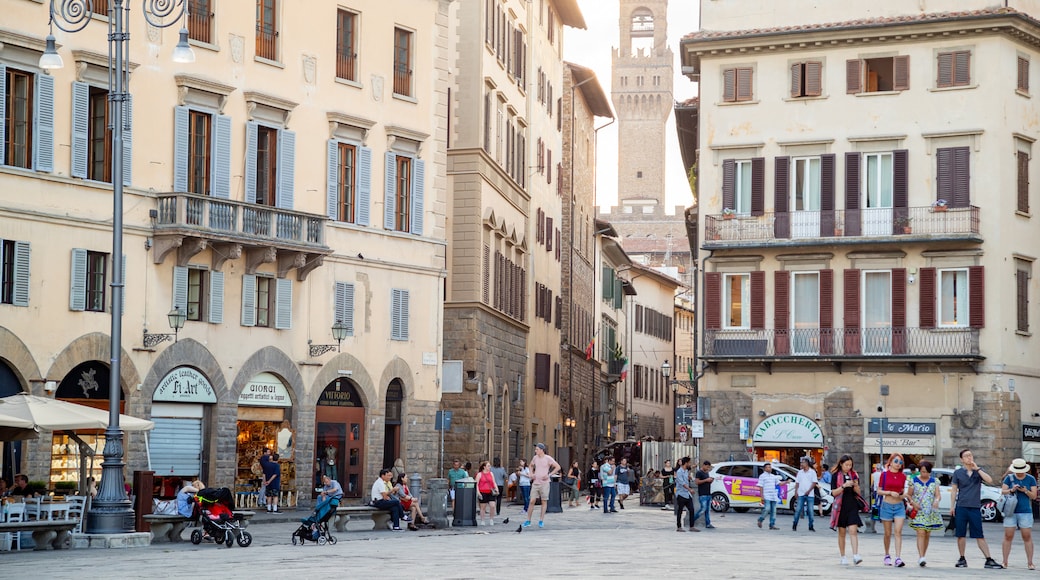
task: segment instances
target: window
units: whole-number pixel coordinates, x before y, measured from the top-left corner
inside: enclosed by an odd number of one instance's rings
[[[400,28],[395,28],[394,37],[394,94],[412,97],[412,39],[413,33]]]
[[[30,247],[28,242],[9,240],[0,240],[0,304],[8,304],[16,306],[28,306],[29,296],[29,269]]]
[[[892,295],[892,271],[863,271],[861,294],[862,298],[862,311],[860,315],[863,322],[862,335],[862,350],[863,354],[879,355],[892,353],[893,300]]]
[[[1029,283],[1031,276],[1031,263],[1025,260],[1019,259],[1015,259],[1016,277],[1016,331],[1026,333],[1030,331],[1029,318]]]
[[[112,182],[112,132],[110,128],[112,105],[108,100],[108,90],[91,86],[83,82],[72,82],[72,112],[71,159],[70,176],[79,178],[108,183]],[[123,176],[124,184],[129,184],[132,164],[131,153],[132,135],[128,124],[123,130]],[[131,115],[131,101],[125,102],[123,120],[129,122]]]
[[[276,206],[276,189],[277,177],[276,173],[278,146],[278,129],[258,125],[257,132],[255,190],[255,196],[254,203],[261,205]]]
[[[846,92],[850,94],[898,91],[909,89],[909,56],[903,56],[857,59],[846,60]]]
[[[227,199],[230,195],[230,154],[231,128],[230,117],[182,106],[175,108],[174,163],[174,190]]]
[[[792,200],[792,207],[794,211],[819,211],[821,199],[821,159],[817,157],[810,157],[806,158],[794,158],[794,166]]]
[[[188,24],[189,38],[204,43],[213,43],[213,20],[214,16],[212,4],[214,0],[188,0],[187,8],[188,14]]]
[[[5,126],[4,143],[5,147],[4,164],[17,167],[32,168],[34,101],[34,74],[8,68],[6,72],[5,109]]]
[[[764,167],[764,159],[760,158],[739,160],[723,160],[723,166],[722,195],[723,209],[730,209],[741,215],[759,215],[764,206],[764,185],[763,181]]]
[[[822,63],[819,61],[807,61],[809,62],[796,63],[791,66],[791,91],[790,95],[792,98],[814,96],[820,96],[822,93]]]
[[[1030,78],[1029,69],[1030,60],[1020,55],[1017,60],[1017,78],[1016,89],[1021,92],[1028,94],[1029,92],[1029,82]]]
[[[970,50],[957,50],[959,51],[940,52],[937,56],[937,74],[936,87],[941,88],[963,86],[968,86],[971,82],[971,58],[972,54]]]
[[[251,121],[246,124],[246,166],[244,174],[246,202],[286,209],[294,209],[295,144],[295,132],[264,125]],[[254,219],[248,218],[245,225],[255,234],[260,233]],[[220,132],[218,135],[218,146],[215,150],[219,153]],[[256,210],[248,210],[247,214],[256,214]],[[216,120],[220,121],[224,116],[218,116]]]
[[[346,143],[338,143],[338,203],[336,219],[343,222],[354,223],[356,219],[356,193],[355,189],[356,175],[356,147]]]
[[[85,310],[91,311],[102,312],[105,310],[105,290],[107,254],[98,252],[86,252],[86,270],[85,291],[86,305]]]
[[[865,173],[863,180],[865,191],[865,208],[893,208],[893,153],[866,153],[864,157],[864,169]]]
[[[549,354],[543,353],[535,353],[535,389],[548,392],[550,390],[551,370],[551,358]]]
[[[389,230],[412,233],[418,235],[423,234],[425,162],[407,155],[400,155],[388,151],[385,162],[384,227]]]
[[[726,316],[724,323],[724,328],[750,328],[750,277],[746,274],[724,275],[724,305]]]
[[[108,116],[108,91],[92,87],[89,90],[88,145],[88,179],[105,182],[111,182],[111,161],[109,153],[111,146],[111,133],[108,128],[109,121]]]
[[[276,17],[276,0],[257,0],[256,47],[256,56],[269,60],[277,60],[277,43],[278,33]]]
[[[192,268],[187,270],[187,320],[194,321],[198,321],[202,320],[202,311],[205,304],[204,300],[205,298],[204,286],[207,271],[195,268]]]
[[[271,327],[278,329],[292,329],[292,280],[274,278],[270,276],[245,274],[242,278],[242,326]]]
[[[940,148],[936,150],[937,176],[937,199],[946,199],[951,208],[968,207],[970,203],[970,148],[963,147]]]
[[[819,352],[818,331],[820,327],[820,277],[818,272],[793,272],[793,278],[791,304],[792,349],[795,354],[814,354]]]
[[[732,102],[751,101],[753,97],[753,69],[749,67],[727,69],[723,71],[723,102]]]
[[[337,28],[336,77],[356,82],[356,49],[356,30],[357,14],[340,8],[337,13]]]
[[[408,231],[410,227],[409,213],[411,204],[411,158],[404,156],[397,156],[396,183],[395,202],[396,206],[395,219],[395,225],[394,229],[397,231]]]
[[[409,340],[409,291],[401,289],[391,289],[391,340],[405,341]]]
[[[968,293],[968,269],[939,270],[939,277],[940,291],[938,297],[938,311],[939,315],[938,326],[943,327],[963,327],[968,326],[968,314],[969,310]]]
[[[194,321],[206,321],[212,323],[223,323],[224,274],[220,271],[211,271],[198,266],[186,267],[175,266],[173,273],[173,307],[179,307],[186,312],[187,320]]]
[[[1017,203],[1016,208],[1018,212],[1027,213],[1030,211],[1029,197],[1029,166],[1030,156],[1028,152],[1024,151],[1017,151]]]
[[[190,111],[189,116],[188,143],[188,191],[194,193],[205,195],[210,192],[210,174],[211,126],[212,116],[198,111]]]

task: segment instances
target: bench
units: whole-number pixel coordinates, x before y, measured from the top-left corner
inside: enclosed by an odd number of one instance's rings
[[[142,517],[150,526],[152,536],[151,543],[170,543],[182,541],[181,534],[186,527],[195,521],[190,518],[186,518],[180,515],[147,514]],[[235,511],[235,517],[240,520],[242,528],[248,527],[248,522],[256,513],[251,511]]]
[[[336,531],[345,533],[347,524],[353,516],[367,515],[373,520],[373,530],[383,530],[388,529],[391,519],[391,512],[366,505],[347,506],[339,505],[333,518],[333,524]]]
[[[26,531],[31,532],[36,551],[65,549],[71,546],[71,532],[79,523],[78,519],[70,520],[33,520],[29,521],[0,523],[0,533],[8,532],[15,533]]]

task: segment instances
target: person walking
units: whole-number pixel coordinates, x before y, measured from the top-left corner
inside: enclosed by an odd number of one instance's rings
[[[663,489],[665,505],[661,510],[669,510],[673,509],[673,499],[676,491],[675,472],[672,467],[671,460],[665,460],[661,475],[663,479]]]
[[[620,509],[624,510],[624,500],[631,494],[631,483],[639,476],[629,467],[627,458],[622,458],[619,465],[616,468],[616,484],[617,503]]]
[[[524,459],[519,459],[518,484],[523,500],[523,509],[520,515],[525,515],[529,512],[531,489],[531,485],[530,470]]]
[[[617,513],[614,504],[616,493],[615,458],[611,456],[607,458],[600,468],[600,479],[602,487],[603,499],[603,513]]]
[[[940,485],[937,479],[931,476],[933,465],[928,461],[922,461],[919,466],[920,473],[911,481],[909,488],[909,500],[913,508],[917,510],[917,515],[909,523],[911,529],[915,530],[917,538],[917,546],[919,557],[918,564],[921,568],[926,566],[926,554],[929,544],[931,532],[943,529],[943,523],[939,508],[941,493]]]
[[[711,523],[710,513],[711,499],[711,486],[714,478],[709,475],[713,465],[708,460],[704,460],[699,468],[695,473],[693,482],[697,487],[699,507],[693,518],[693,524],[695,524],[697,519],[703,514],[704,520],[704,529],[716,529]]]
[[[493,526],[496,512],[494,507],[495,497],[501,495],[489,462],[483,460],[479,465],[477,477],[478,507],[478,525],[488,525]],[[484,519],[487,514],[487,520]]]
[[[850,540],[853,556],[853,563],[858,566],[862,561],[858,548],[858,529],[863,525],[859,515],[864,503],[860,490],[860,478],[853,468],[853,460],[850,455],[846,454],[840,458],[832,475],[833,484],[831,493],[835,498],[831,516],[831,528],[838,530],[838,544],[840,556],[840,564],[844,566],[849,565],[846,556],[846,536]]]
[[[1001,493],[1010,497],[1013,493],[1017,500],[1013,514],[1004,518],[1004,538],[1002,546],[1003,562],[1004,569],[1008,567],[1010,551],[1014,536],[1015,528],[1019,529],[1024,546],[1027,559],[1027,566],[1029,570],[1035,570],[1033,559],[1034,546],[1031,535],[1033,523],[1032,502],[1037,498],[1037,483],[1036,478],[1029,474],[1030,466],[1023,458],[1015,458],[1008,469],[1008,473],[1003,480]]]
[[[796,531],[803,509],[805,510],[808,521],[808,531],[815,532],[814,525],[813,509],[815,497],[815,493],[818,485],[818,478],[815,470],[811,468],[810,460],[804,456],[800,461],[800,469],[795,478],[796,486],[797,504],[793,520],[792,530]]]
[[[764,520],[768,513],[770,530],[779,530],[776,526],[776,508],[779,500],[779,496],[777,488],[781,478],[772,471],[772,464],[767,462],[762,467],[763,471],[758,480],[758,486],[761,491],[761,498],[763,506],[762,512],[758,520],[758,527],[762,528]]]
[[[550,456],[546,454],[546,447],[544,443],[537,443],[535,446],[536,452],[530,463],[530,475],[532,482],[531,489],[533,498],[540,500],[540,512],[538,524],[538,528],[544,528],[544,517],[548,506],[550,487],[550,478],[558,475],[563,468]],[[531,524],[532,510],[528,510],[526,521],[521,525],[528,528]]]
[[[879,506],[879,519],[882,523],[884,531],[883,545],[885,550],[885,554],[883,562],[885,566],[902,567],[906,565],[901,558],[902,538],[902,531],[906,516],[904,500],[907,495],[907,478],[903,471],[904,459],[902,454],[893,452],[888,459],[880,476],[876,493],[881,499]],[[890,555],[890,544],[894,544],[895,560]]]
[[[566,478],[562,481],[570,489],[570,499],[568,505],[570,507],[579,507],[581,473],[579,465],[579,462],[575,460],[569,469]]]
[[[984,567],[988,569],[1003,569],[1001,565],[991,558],[989,549],[984,537],[981,513],[981,486],[983,482],[992,486],[992,477],[978,466],[970,449],[963,449],[959,455],[963,466],[954,471],[951,481],[951,499],[950,518],[954,521],[959,555],[956,567],[967,567],[965,556],[966,538],[968,534],[977,541],[977,545],[986,559]]]
[[[505,469],[502,465],[499,457],[494,457],[490,471],[495,479],[498,492],[495,496],[495,515],[500,514],[503,495],[505,495],[506,485],[506,473]]]
[[[678,469],[675,473],[676,487],[675,505],[676,527],[676,532],[685,532],[682,521],[684,509],[688,511],[690,516],[690,531],[695,532],[700,532],[695,526],[695,519],[689,467],[690,461],[690,457],[684,457],[678,460]]]
[[[590,509],[598,509],[600,498],[602,491],[600,477],[600,468],[598,462],[593,460],[590,468],[587,473],[588,489],[589,490],[588,501]]]

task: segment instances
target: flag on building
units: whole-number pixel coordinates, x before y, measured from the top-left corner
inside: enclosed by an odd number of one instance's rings
[[[688,371],[689,381],[691,381],[691,383],[695,380],[692,362],[692,360],[691,360],[689,361],[688,362]]]
[[[620,380],[624,381],[626,379],[629,368],[629,362],[627,357],[623,357],[620,359],[622,362],[622,366],[620,374]]]
[[[595,341],[595,334],[590,340],[588,344],[585,349],[586,360],[590,360],[593,356]]]

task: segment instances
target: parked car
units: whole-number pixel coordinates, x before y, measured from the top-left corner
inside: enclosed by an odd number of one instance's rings
[[[731,507],[738,512],[745,512],[752,508],[758,508],[761,504],[761,489],[757,486],[757,481],[762,472],[762,466],[767,462],[757,461],[734,461],[717,463],[709,474],[715,478],[711,486],[712,493],[711,510],[718,512],[726,512]],[[780,478],[778,509],[793,510],[796,506],[795,476],[797,469],[783,463],[773,462],[774,471]],[[825,513],[830,510],[833,499],[829,493],[829,486],[821,483],[821,500]]]
[[[1006,498],[1002,495],[1000,486],[993,486],[982,484],[981,489],[981,511],[983,520],[987,522],[1002,521],[1002,508]],[[950,485],[954,469],[935,467],[932,472],[933,476],[937,478],[940,484],[941,497],[939,510],[944,516],[948,516],[952,494]],[[997,477],[993,481],[999,481]]]

